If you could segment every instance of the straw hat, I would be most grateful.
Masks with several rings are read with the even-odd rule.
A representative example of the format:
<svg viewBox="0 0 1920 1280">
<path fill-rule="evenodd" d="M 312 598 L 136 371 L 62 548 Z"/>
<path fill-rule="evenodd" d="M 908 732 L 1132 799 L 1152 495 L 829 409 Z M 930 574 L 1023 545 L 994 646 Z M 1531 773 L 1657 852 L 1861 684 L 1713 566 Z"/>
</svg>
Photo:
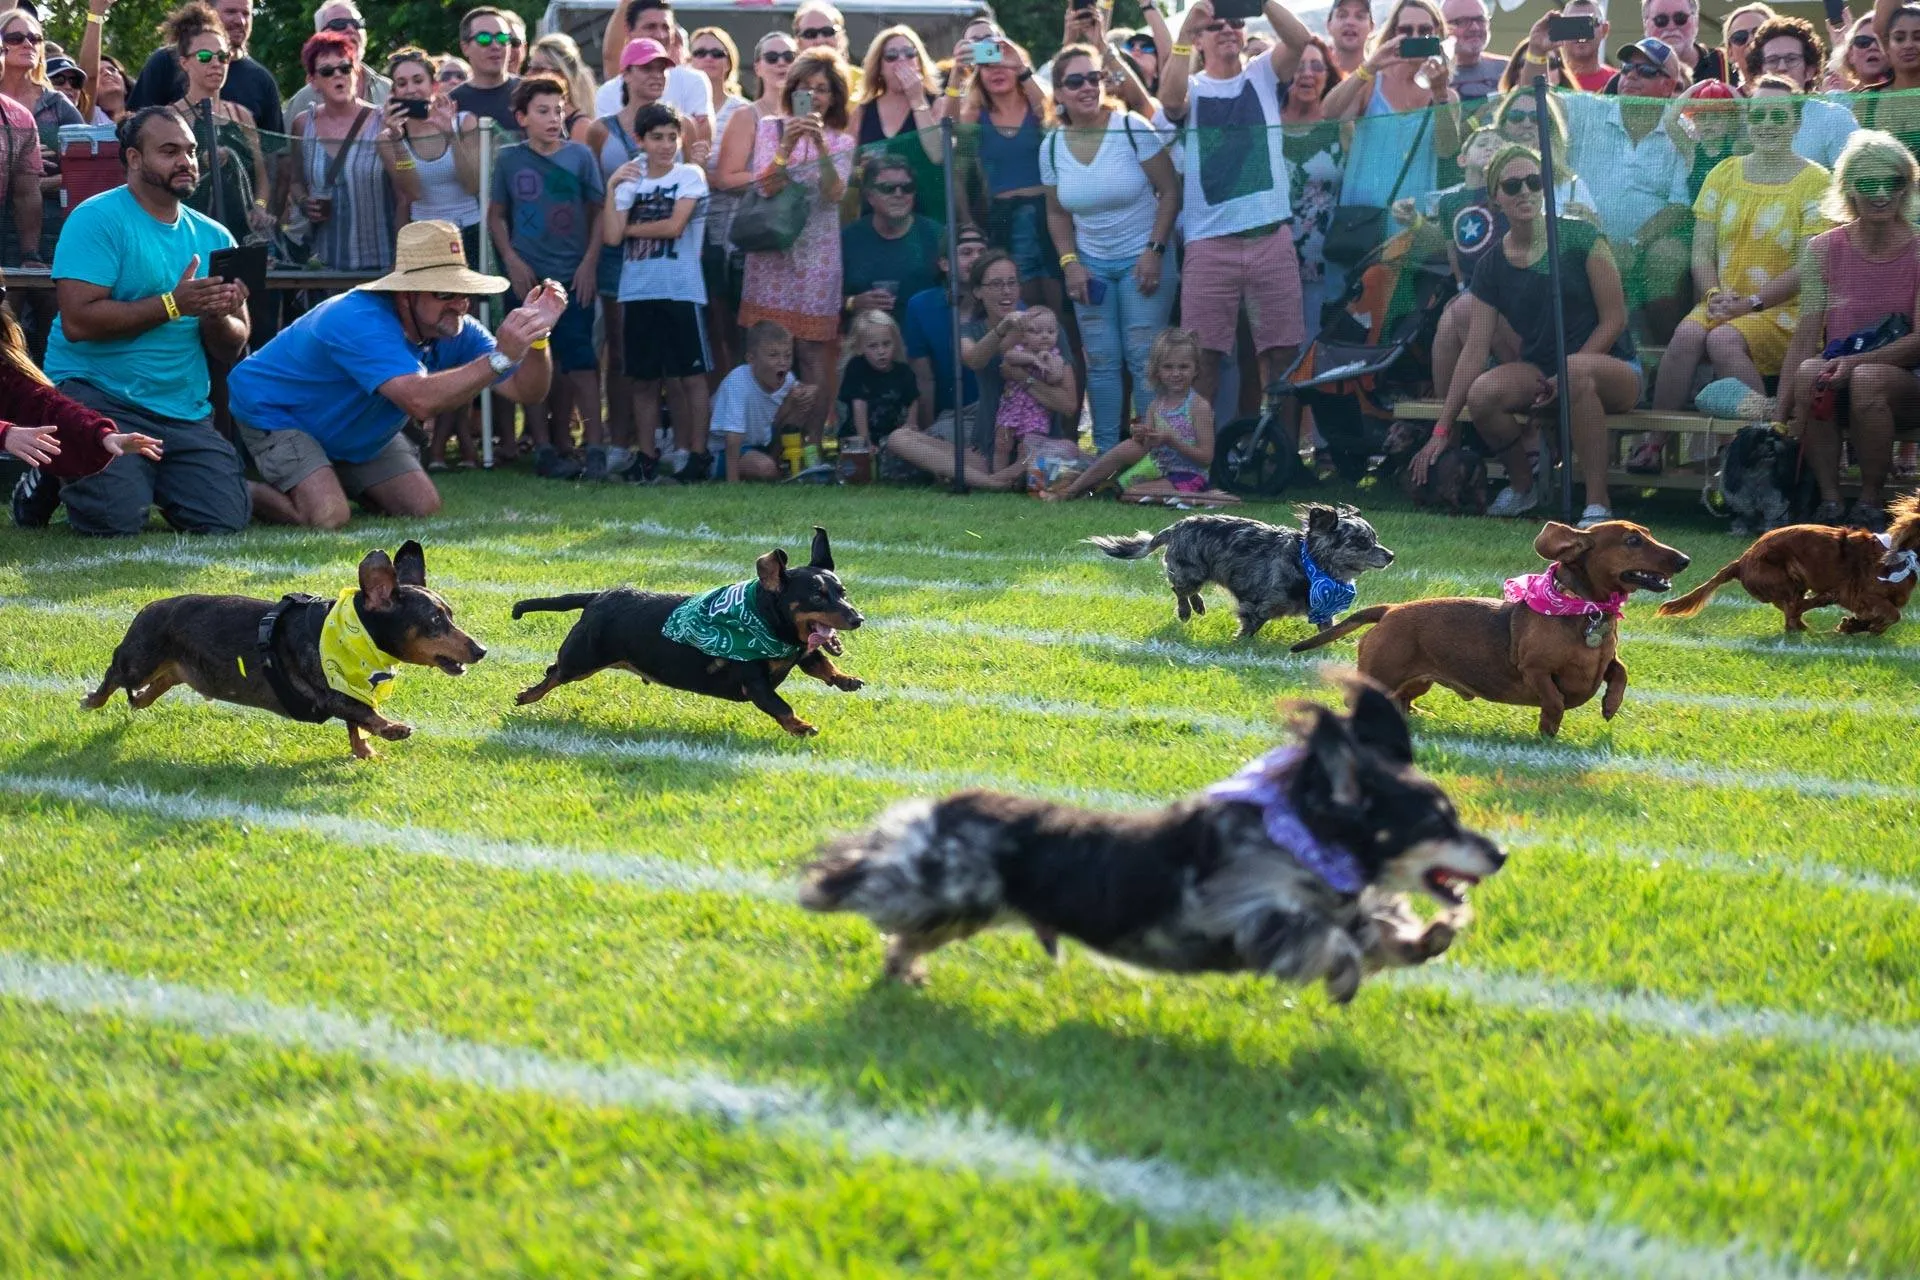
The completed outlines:
<svg viewBox="0 0 1920 1280">
<path fill-rule="evenodd" d="M 508 290 L 510 283 L 506 278 L 482 274 L 468 268 L 460 230 L 446 221 L 430 220 L 406 224 L 397 234 L 395 271 L 358 288 L 378 292 L 444 292 L 491 296 Z"/>
</svg>

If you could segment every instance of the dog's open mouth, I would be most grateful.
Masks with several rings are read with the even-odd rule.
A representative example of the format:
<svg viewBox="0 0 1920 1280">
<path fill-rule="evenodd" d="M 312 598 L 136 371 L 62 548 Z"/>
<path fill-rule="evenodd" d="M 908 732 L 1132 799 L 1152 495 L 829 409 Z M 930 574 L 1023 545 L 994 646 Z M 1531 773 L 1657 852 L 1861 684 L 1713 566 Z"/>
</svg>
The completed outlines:
<svg viewBox="0 0 1920 1280">
<path fill-rule="evenodd" d="M 1433 867 L 1426 872 L 1422 881 L 1432 895 L 1443 902 L 1456 906 L 1465 904 L 1465 890 L 1479 883 L 1479 877 L 1444 867 Z"/>
<path fill-rule="evenodd" d="M 809 655 L 817 649 L 821 649 L 834 656 L 841 656 L 843 652 L 843 644 L 836 629 L 819 623 L 813 623 L 806 641 L 805 650 Z"/>
<path fill-rule="evenodd" d="M 1671 589 L 1671 578 L 1640 570 L 1628 570 L 1621 573 L 1620 577 L 1622 582 L 1636 588 L 1656 593 L 1665 593 Z"/>
<path fill-rule="evenodd" d="M 434 663 L 442 672 L 451 676 L 459 676 L 464 674 L 466 670 L 466 665 L 445 656 L 437 656 Z"/>
</svg>

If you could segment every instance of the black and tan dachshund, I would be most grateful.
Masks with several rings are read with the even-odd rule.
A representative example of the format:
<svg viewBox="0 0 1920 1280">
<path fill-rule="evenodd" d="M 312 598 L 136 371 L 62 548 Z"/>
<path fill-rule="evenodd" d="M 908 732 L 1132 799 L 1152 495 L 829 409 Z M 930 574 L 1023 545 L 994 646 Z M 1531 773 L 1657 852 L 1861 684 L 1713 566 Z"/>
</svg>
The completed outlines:
<svg viewBox="0 0 1920 1280">
<path fill-rule="evenodd" d="M 777 548 L 758 558 L 753 579 L 698 596 L 640 591 L 629 587 L 520 601 L 512 608 L 515 620 L 530 612 L 584 610 L 540 682 L 517 695 L 519 705 L 534 703 L 556 688 L 613 667 L 629 670 L 646 681 L 702 695 L 751 703 L 797 737 L 817 733 L 776 691 L 794 667 L 837 689 L 852 693 L 864 682 L 835 668 L 831 658 L 844 652 L 838 631 L 857 629 L 863 622 L 836 575 L 826 530 L 815 527 L 809 565 L 790 569 L 785 551 Z"/>
</svg>

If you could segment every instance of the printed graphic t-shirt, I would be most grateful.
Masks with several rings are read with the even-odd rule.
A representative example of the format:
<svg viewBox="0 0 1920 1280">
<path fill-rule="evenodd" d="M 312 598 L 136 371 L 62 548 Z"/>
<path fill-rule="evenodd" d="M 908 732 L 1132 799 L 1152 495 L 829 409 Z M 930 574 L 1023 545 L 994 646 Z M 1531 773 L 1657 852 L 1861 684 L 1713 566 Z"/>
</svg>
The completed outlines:
<svg viewBox="0 0 1920 1280">
<path fill-rule="evenodd" d="M 1253 60 L 1239 76 L 1219 80 L 1203 73 L 1192 76 L 1189 113 L 1184 134 L 1184 191 L 1183 224 L 1188 241 L 1225 236 L 1290 219 L 1291 214 L 1280 118 L 1287 94 L 1274 72 L 1269 56 Z"/>
<path fill-rule="evenodd" d="M 597 208 L 604 197 L 604 181 L 597 157 L 585 145 L 566 141 L 552 156 L 543 156 L 524 143 L 503 149 L 495 163 L 492 198 L 508 207 L 511 244 L 537 277 L 550 277 L 570 286 L 572 275 L 586 255 L 591 238 L 600 232 Z"/>
<path fill-rule="evenodd" d="M 701 263 L 710 193 L 705 172 L 696 165 L 677 163 L 662 177 L 645 176 L 615 188 L 615 208 L 627 212 L 629 225 L 670 219 L 679 199 L 696 199 L 695 208 L 680 236 L 672 240 L 629 236 L 623 243 L 618 297 L 620 301 L 667 300 L 706 304 L 707 297 Z"/>
</svg>

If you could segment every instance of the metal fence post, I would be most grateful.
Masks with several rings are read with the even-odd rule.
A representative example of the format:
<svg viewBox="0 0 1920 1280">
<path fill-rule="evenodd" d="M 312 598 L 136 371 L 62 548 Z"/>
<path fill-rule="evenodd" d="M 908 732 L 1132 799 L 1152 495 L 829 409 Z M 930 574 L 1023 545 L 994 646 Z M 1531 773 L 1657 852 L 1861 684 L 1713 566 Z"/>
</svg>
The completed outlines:
<svg viewBox="0 0 1920 1280">
<path fill-rule="evenodd" d="M 481 149 L 479 159 L 479 270 L 484 274 L 492 274 L 492 247 L 488 228 L 493 147 L 493 120 L 483 117 L 478 122 Z M 489 470 L 494 466 L 493 396 L 490 389 L 481 393 L 480 425 L 482 466 Z M 490 295 L 482 300 L 484 322 L 490 333 L 495 328 L 494 297 Z"/>
<path fill-rule="evenodd" d="M 961 283 L 958 277 L 958 256 L 957 243 L 959 216 L 955 158 L 955 133 L 953 120 L 949 115 L 940 121 L 947 235 L 951 348 L 953 367 L 952 416 L 953 475 L 950 488 L 952 493 L 962 496 L 968 492 L 965 471 L 966 434 L 963 425 L 963 401 L 965 372 L 961 355 Z"/>
<path fill-rule="evenodd" d="M 1562 299 L 1562 287 L 1552 142 L 1552 130 L 1544 125 L 1550 118 L 1546 77 L 1541 75 L 1534 78 L 1533 87 L 1537 119 L 1543 123 L 1539 131 L 1542 188 L 1546 226 L 1546 252 L 1551 296 L 1556 358 L 1556 399 L 1561 470 L 1560 487 L 1563 520 L 1574 520 L 1573 489 L 1574 462 L 1571 432 L 1567 344 Z"/>
</svg>

